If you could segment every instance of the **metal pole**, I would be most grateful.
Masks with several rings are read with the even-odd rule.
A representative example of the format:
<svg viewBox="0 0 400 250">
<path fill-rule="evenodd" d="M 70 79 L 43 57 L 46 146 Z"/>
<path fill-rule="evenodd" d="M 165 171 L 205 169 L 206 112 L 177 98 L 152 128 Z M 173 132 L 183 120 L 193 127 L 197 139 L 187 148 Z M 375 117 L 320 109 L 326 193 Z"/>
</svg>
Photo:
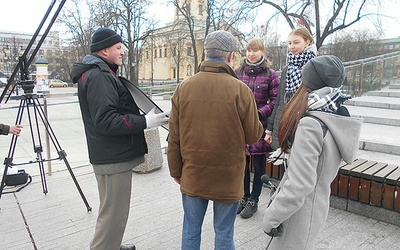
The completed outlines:
<svg viewBox="0 0 400 250">
<path fill-rule="evenodd" d="M 359 91 L 358 95 L 360 96 L 362 95 L 363 83 L 362 83 L 364 79 L 363 75 L 364 69 L 364 62 L 361 62 L 360 64 L 360 68 L 359 83 L 359 89 L 358 93 Z"/>
<path fill-rule="evenodd" d="M 46 134 L 45 139 L 46 137 L 46 143 L 47 159 L 51 159 L 50 147 L 50 143 L 48 129 L 48 124 L 46 123 L 44 123 L 46 128 Z M 44 108 L 44 114 L 48 119 L 47 103 L 47 99 L 45 94 L 43 94 Z M 53 175 L 52 174 L 52 168 L 51 161 L 47 161 L 48 173 L 49 176 Z"/>
<path fill-rule="evenodd" d="M 381 90 L 382 86 L 383 69 L 384 65 L 384 58 L 383 56 L 379 62 L 380 66 L 379 79 L 379 86 L 378 90 Z"/>
</svg>

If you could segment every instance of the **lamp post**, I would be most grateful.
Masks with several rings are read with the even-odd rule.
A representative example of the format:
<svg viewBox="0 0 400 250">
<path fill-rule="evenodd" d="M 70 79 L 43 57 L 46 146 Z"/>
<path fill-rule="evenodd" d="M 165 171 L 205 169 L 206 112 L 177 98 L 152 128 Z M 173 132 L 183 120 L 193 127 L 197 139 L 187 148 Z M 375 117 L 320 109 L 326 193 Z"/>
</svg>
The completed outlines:
<svg viewBox="0 0 400 250">
<path fill-rule="evenodd" d="M 6 72 L 7 75 L 10 75 L 10 73 L 15 66 L 18 62 L 19 58 L 22 54 L 24 50 L 24 46 L 23 46 L 22 42 L 18 42 L 16 38 L 14 37 L 11 39 L 9 39 L 4 42 L 2 48 L 3 55 L 2 56 L 2 60 L 3 64 L 2 66 L 2 70 Z"/>
</svg>

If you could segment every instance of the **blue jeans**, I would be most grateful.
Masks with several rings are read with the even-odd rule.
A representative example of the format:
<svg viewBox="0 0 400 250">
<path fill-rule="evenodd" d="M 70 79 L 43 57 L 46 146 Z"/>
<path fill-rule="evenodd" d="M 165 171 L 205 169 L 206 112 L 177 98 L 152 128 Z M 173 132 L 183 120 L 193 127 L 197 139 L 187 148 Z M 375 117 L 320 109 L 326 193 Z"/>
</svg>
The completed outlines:
<svg viewBox="0 0 400 250">
<path fill-rule="evenodd" d="M 182 236 L 182 250 L 200 250 L 202 226 L 204 218 L 208 205 L 209 200 L 197 197 L 194 197 L 182 194 L 182 201 L 184 212 L 184 216 Z M 213 201 L 213 211 L 214 217 L 213 222 L 215 235 L 214 250 L 234 250 L 235 248 L 233 236 L 234 232 L 234 223 L 236 218 L 238 203 L 224 203 Z"/>
<path fill-rule="evenodd" d="M 261 176 L 266 173 L 265 172 L 266 164 L 266 159 L 264 154 L 259 154 L 261 155 L 254 155 L 254 174 L 252 190 L 250 193 L 250 156 L 246 156 L 246 169 L 244 181 L 244 197 L 252 199 L 258 202 L 262 190 L 263 184 L 261 180 Z"/>
</svg>

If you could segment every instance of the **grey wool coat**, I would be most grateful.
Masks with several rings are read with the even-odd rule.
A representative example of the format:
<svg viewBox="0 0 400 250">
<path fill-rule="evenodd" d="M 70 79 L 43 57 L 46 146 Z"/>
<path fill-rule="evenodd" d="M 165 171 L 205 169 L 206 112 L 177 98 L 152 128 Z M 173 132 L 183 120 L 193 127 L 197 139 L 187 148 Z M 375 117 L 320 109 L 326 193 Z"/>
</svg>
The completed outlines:
<svg viewBox="0 0 400 250">
<path fill-rule="evenodd" d="M 281 115 L 286 104 L 284 100 L 285 91 L 286 85 L 286 79 L 287 67 L 286 67 L 282 70 L 281 74 L 280 81 L 278 89 L 278 93 L 276 99 L 275 105 L 271 115 L 268 119 L 267 127 L 267 131 L 268 130 L 272 132 L 272 142 L 270 146 L 273 151 L 279 148 L 278 135 L 278 127 Z"/>
<path fill-rule="evenodd" d="M 265 211 L 263 221 L 263 231 L 268 232 L 282 224 L 283 228 L 283 235 L 273 238 L 269 249 L 314 249 L 318 235 L 324 226 L 327 218 L 329 207 L 330 185 L 336 176 L 342 159 L 348 163 L 352 163 L 356 157 L 362 120 L 358 118 L 344 116 L 318 111 L 310 111 L 309 114 L 317 117 L 325 123 L 328 130 L 324 137 L 322 127 L 318 120 L 312 117 L 306 116 L 301 119 L 295 134 L 295 138 L 293 143 L 288 161 L 288 167 L 275 193 L 271 198 L 271 203 Z"/>
</svg>

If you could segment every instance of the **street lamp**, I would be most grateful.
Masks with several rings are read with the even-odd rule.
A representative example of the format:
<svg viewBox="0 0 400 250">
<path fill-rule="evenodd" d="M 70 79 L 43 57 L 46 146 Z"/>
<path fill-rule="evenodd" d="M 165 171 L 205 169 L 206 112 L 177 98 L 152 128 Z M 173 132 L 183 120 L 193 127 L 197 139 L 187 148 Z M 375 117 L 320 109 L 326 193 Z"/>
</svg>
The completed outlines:
<svg viewBox="0 0 400 250">
<path fill-rule="evenodd" d="M 19 58 L 22 54 L 24 50 L 24 47 L 22 43 L 16 41 L 15 37 L 14 36 L 11 42 L 6 42 L 3 44 L 2 51 L 3 52 L 2 57 L 2 61 L 3 63 L 1 69 L 8 75 L 10 75 L 10 73 L 15 66 L 18 62 Z"/>
</svg>

